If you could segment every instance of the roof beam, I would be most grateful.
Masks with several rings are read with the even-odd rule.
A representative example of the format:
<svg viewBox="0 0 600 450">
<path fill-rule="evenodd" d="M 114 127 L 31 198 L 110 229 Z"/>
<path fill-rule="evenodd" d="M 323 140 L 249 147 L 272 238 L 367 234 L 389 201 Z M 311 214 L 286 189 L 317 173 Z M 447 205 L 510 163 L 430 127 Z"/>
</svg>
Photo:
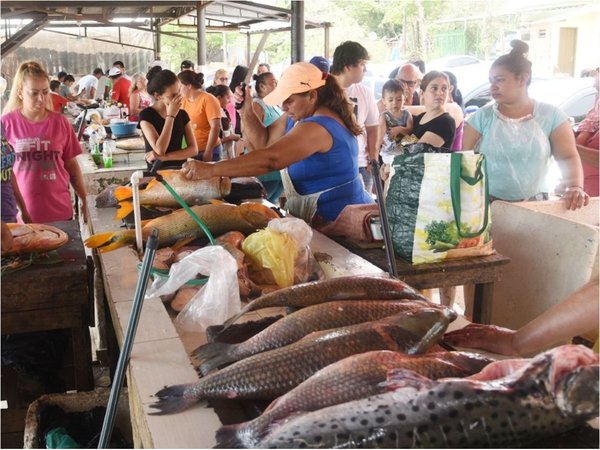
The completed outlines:
<svg viewBox="0 0 600 450">
<path fill-rule="evenodd" d="M 30 23 L 29 23 L 20 29 L 13 35 L 2 43 L 0 47 L 0 52 L 4 57 L 9 54 L 42 29 L 44 28 L 48 21 L 48 16 L 44 14 L 40 14 Z"/>
</svg>

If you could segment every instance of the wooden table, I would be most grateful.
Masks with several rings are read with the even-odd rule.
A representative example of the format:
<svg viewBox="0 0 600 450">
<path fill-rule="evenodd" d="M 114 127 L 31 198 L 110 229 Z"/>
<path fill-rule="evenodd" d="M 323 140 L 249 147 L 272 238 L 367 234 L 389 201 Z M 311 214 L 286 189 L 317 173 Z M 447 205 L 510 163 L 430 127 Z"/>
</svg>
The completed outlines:
<svg viewBox="0 0 600 450">
<path fill-rule="evenodd" d="M 69 242 L 56 251 L 64 262 L 50 265 L 33 265 L 2 277 L 1 305 L 2 309 L 1 319 L 2 335 L 62 329 L 69 329 L 74 361 L 74 388 L 81 391 L 93 389 L 93 382 L 90 337 L 88 327 L 93 325 L 93 310 L 88 288 L 89 272 L 77 220 L 50 223 L 69 235 Z"/>
<path fill-rule="evenodd" d="M 68 233 L 69 242 L 57 250 L 63 262 L 50 265 L 33 265 L 2 277 L 1 302 L 2 313 L 1 320 L 2 334 L 7 335 L 54 330 L 67 330 L 69 342 L 62 369 L 59 374 L 65 383 L 67 389 L 82 391 L 92 390 L 94 386 L 92 370 L 92 360 L 89 327 L 93 325 L 93 310 L 88 285 L 90 275 L 77 221 L 65 221 L 50 224 Z M 23 379 L 14 371 L 8 368 L 2 374 L 2 399 L 7 401 L 7 408 L 1 411 L 3 441 L 13 439 L 15 444 L 19 440 L 22 445 L 22 433 L 25 423 L 25 417 L 29 403 L 32 399 L 22 397 L 21 386 Z"/>
<path fill-rule="evenodd" d="M 501 277 L 501 266 L 510 263 L 510 258 L 495 253 L 494 255 L 453 260 L 436 263 L 412 265 L 396 255 L 396 262 L 398 277 L 413 287 L 419 289 L 429 289 L 474 284 L 475 288 L 473 311 L 473 322 L 489 324 L 491 319 L 493 299 L 493 284 Z M 357 255 L 365 259 L 383 270 L 388 272 L 388 261 L 383 247 L 363 247 L 343 238 L 335 237 L 333 239 Z"/>
</svg>

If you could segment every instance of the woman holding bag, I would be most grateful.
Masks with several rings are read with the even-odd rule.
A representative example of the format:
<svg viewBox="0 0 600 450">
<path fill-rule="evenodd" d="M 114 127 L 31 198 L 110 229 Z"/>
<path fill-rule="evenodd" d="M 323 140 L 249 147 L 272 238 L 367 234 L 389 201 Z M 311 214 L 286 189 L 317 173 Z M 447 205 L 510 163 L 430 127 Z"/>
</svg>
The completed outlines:
<svg viewBox="0 0 600 450">
<path fill-rule="evenodd" d="M 511 52 L 496 59 L 490 69 L 491 92 L 495 102 L 480 109 L 467 119 L 464 130 L 462 150 L 475 149 L 486 156 L 488 174 L 490 182 L 490 193 L 493 198 L 509 201 L 540 200 L 549 198 L 545 179 L 553 156 L 561 171 L 566 188 L 563 198 L 568 209 L 574 210 L 588 204 L 590 198 L 583 188 L 583 175 L 581 161 L 576 149 L 575 140 L 567 116 L 557 107 L 539 102 L 529 97 L 528 88 L 531 81 L 531 63 L 524 55 L 528 48 L 527 43 L 513 39 Z"/>
</svg>

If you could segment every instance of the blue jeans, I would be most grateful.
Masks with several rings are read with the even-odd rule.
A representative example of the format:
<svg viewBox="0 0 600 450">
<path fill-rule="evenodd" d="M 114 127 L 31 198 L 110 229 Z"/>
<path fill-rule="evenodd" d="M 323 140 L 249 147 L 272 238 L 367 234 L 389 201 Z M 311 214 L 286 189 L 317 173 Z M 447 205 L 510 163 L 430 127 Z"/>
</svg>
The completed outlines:
<svg viewBox="0 0 600 450">
<path fill-rule="evenodd" d="M 368 172 L 368 167 L 360 167 L 359 169 L 359 173 L 362 178 L 364 186 L 365 186 L 365 190 L 370 194 L 372 193 L 373 185 L 373 178 L 370 172 L 369 170 Z"/>
<path fill-rule="evenodd" d="M 213 148 L 212 157 L 212 161 L 220 161 L 222 158 L 223 147 L 221 143 L 219 145 Z M 200 161 L 204 160 L 203 159 L 204 152 L 202 151 L 198 153 L 198 155 L 193 159 L 196 159 Z"/>
</svg>

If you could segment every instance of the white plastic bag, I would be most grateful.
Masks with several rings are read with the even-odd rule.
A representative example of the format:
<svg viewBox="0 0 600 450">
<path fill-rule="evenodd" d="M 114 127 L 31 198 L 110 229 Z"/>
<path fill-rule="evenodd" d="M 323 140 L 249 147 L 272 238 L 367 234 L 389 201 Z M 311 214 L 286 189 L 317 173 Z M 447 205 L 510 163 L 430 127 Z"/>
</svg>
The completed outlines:
<svg viewBox="0 0 600 450">
<path fill-rule="evenodd" d="M 160 278 L 156 279 L 146 293 L 146 299 L 173 293 L 191 279 L 195 278 L 198 273 L 209 276 L 207 283 L 198 292 L 178 315 L 175 320 L 175 325 L 181 330 L 194 332 L 205 331 L 208 326 L 220 324 L 230 317 L 240 312 L 241 306 L 237 273 L 237 264 L 232 255 L 220 246 L 209 246 L 195 251 L 180 261 L 171 266 L 168 279 Z"/>
</svg>

